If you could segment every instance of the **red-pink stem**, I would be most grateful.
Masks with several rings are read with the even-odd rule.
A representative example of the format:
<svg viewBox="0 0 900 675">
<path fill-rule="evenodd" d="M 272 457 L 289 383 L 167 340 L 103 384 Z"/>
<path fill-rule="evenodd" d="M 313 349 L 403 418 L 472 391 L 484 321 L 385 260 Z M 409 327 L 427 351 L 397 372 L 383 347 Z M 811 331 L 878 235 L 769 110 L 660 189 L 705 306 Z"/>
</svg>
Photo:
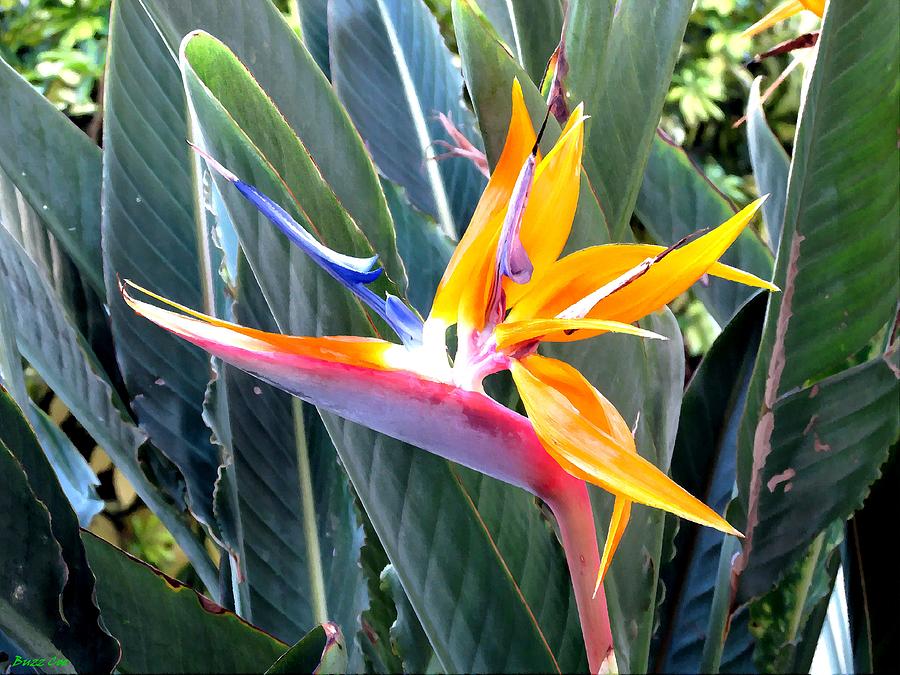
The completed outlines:
<svg viewBox="0 0 900 675">
<path fill-rule="evenodd" d="M 605 591 L 602 586 L 594 598 L 594 588 L 600 563 L 599 552 L 592 507 L 585 482 L 576 480 L 566 483 L 564 487 L 545 499 L 553 512 L 557 520 L 571 576 L 591 673 L 598 673 L 613 650 L 613 643 L 609 620 Z"/>
</svg>

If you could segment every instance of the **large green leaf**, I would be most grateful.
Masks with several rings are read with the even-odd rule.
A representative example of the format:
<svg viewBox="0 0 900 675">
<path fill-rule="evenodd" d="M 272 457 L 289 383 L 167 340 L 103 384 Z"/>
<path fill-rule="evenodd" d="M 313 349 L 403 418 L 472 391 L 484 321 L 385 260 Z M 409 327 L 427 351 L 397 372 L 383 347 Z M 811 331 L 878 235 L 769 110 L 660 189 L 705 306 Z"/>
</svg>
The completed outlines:
<svg viewBox="0 0 900 675">
<path fill-rule="evenodd" d="M 661 131 L 656 131 L 635 207 L 636 214 L 654 241 L 662 245 L 669 245 L 699 230 L 717 226 L 735 214 L 736 208 L 715 186 L 683 149 Z M 694 291 L 717 322 L 724 327 L 739 308 L 754 292 L 752 288 L 724 280 L 711 278 L 694 286 Z M 773 257 L 755 232 L 747 228 L 722 257 L 722 261 L 755 274 L 768 280 L 772 275 Z"/>
<path fill-rule="evenodd" d="M 861 503 L 898 433 L 896 366 L 878 355 L 867 363 L 835 375 L 894 318 L 899 289 L 896 234 L 900 225 L 900 170 L 897 165 L 896 130 L 900 121 L 896 72 L 900 64 L 900 46 L 892 29 L 900 18 L 900 7 L 868 0 L 863 2 L 834 2 L 829 5 L 797 133 L 775 281 L 785 292 L 770 296 L 766 324 L 739 437 L 738 481 L 740 505 L 746 516 L 743 555 L 736 569 L 738 601 L 745 601 L 764 592 L 805 549 L 820 530 L 834 519 L 848 517 Z"/>
<path fill-rule="evenodd" d="M 450 236 L 459 236 L 466 227 L 486 181 L 468 158 L 431 159 L 445 151 L 437 141 L 453 142 L 436 115 L 445 114 L 476 145 L 480 144 L 472 115 L 462 103 L 462 79 L 442 38 L 435 20 L 422 0 L 336 0 L 328 4 L 332 79 L 341 101 L 346 107 L 380 171 L 388 178 L 405 187 L 407 196 L 414 205 L 436 218 L 444 232 Z"/>
<path fill-rule="evenodd" d="M 20 191 L 29 205 L 37 212 L 95 292 L 104 298 L 100 244 L 100 151 L 93 142 L 7 64 L 0 59 L 0 136 L 5 140 L 0 146 L 0 167 Z"/>
<path fill-rule="evenodd" d="M 475 0 L 480 8 L 502 38 L 517 61 L 526 71 L 533 82 L 539 83 L 547 66 L 548 61 L 557 45 L 562 31 L 562 7 L 559 0 Z"/>
<path fill-rule="evenodd" d="M 122 408 L 118 398 L 83 339 L 73 327 L 49 285 L 26 253 L 5 228 L 0 227 L 0 290 L 7 298 L 14 298 L 13 315 L 18 349 L 93 438 L 109 455 L 147 505 L 151 507 L 177 539 L 207 584 L 215 588 L 215 578 L 207 555 L 197 542 L 181 515 L 147 479 L 139 465 L 137 450 L 146 438 L 132 423 Z"/>
<path fill-rule="evenodd" d="M 8 541 L 0 550 L 0 646 L 26 658 L 39 654 L 50 657 L 74 659 L 63 655 L 75 632 L 74 628 L 66 624 L 60 609 L 60 599 L 66 579 L 66 568 L 60 549 L 51 532 L 49 513 L 30 490 L 27 478 L 4 442 L 0 439 L 0 473 L 5 487 L 0 493 L 0 524 Z M 62 672 L 76 673 L 75 668 L 71 665 Z"/>
<path fill-rule="evenodd" d="M 409 279 L 408 300 L 425 317 L 430 310 L 435 293 L 456 245 L 456 241 L 444 233 L 433 219 L 413 208 L 404 198 L 403 191 L 395 185 L 385 182 L 383 187 L 392 215 L 397 233 L 398 248 L 408 268 Z"/>
<path fill-rule="evenodd" d="M 0 493 L 0 522 L 5 540 L 0 562 L 0 628 L 28 657 L 66 656 L 79 671 L 112 671 L 118 659 L 118 646 L 99 624 L 100 613 L 94 601 L 94 579 L 79 537 L 78 521 L 54 473 L 21 410 L 6 392 L 0 389 L 0 472 L 4 486 Z"/>
<path fill-rule="evenodd" d="M 326 77 L 330 78 L 329 49 L 328 39 L 327 10 L 328 0 L 294 0 L 294 5 L 299 13 L 301 32 L 304 44 Z"/>
<path fill-rule="evenodd" d="M 780 241 L 789 175 L 790 159 L 778 139 L 767 124 L 760 94 L 761 78 L 756 78 L 752 84 L 747 106 L 747 137 L 753 171 L 760 194 L 768 194 L 769 198 L 763 206 L 763 216 L 769 240 L 773 246 Z"/>
<path fill-rule="evenodd" d="M 607 219 L 613 240 L 622 240 L 626 235 L 643 174 L 692 5 L 691 0 L 672 0 L 668 2 L 621 2 L 610 20 L 611 1 L 601 0 L 590 15 L 590 25 L 608 29 L 608 34 L 574 41 L 574 45 L 565 47 L 570 70 L 563 81 L 569 99 L 573 102 L 584 101 L 586 110 L 592 117 L 585 145 L 584 165 Z M 577 18 L 582 3 L 573 3 L 569 10 Z M 577 32 L 583 27 L 573 21 L 569 26 L 570 31 Z"/>
<path fill-rule="evenodd" d="M 42 448 L 72 508 L 76 513 L 80 524 L 87 527 L 93 517 L 103 509 L 105 503 L 97 495 L 95 488 L 99 481 L 85 459 L 70 440 L 50 418 L 29 396 L 20 357 L 17 346 L 10 299 L 0 293 L 0 386 L 4 386 L 30 422 Z"/>
<path fill-rule="evenodd" d="M 85 531 L 82 537 L 90 564 L 97 577 L 97 598 L 105 624 L 122 644 L 122 658 L 117 670 L 126 673 L 161 673 L 168 672 L 191 673 L 234 673 L 261 672 L 286 650 L 287 646 L 165 574 Z"/>
<path fill-rule="evenodd" d="M 762 293 L 742 309 L 715 341 L 692 378 L 682 403 L 679 430 L 673 455 L 671 476 L 683 487 L 722 514 L 734 492 L 736 464 L 737 431 L 759 343 L 766 299 Z M 706 643 L 717 638 L 709 630 L 720 554 L 724 537 L 722 533 L 681 520 L 675 542 L 677 557 L 662 573 L 669 590 L 660 617 L 660 630 L 656 637 L 654 654 L 655 670 L 662 672 L 702 672 L 701 660 Z"/>
<path fill-rule="evenodd" d="M 374 169 L 361 139 L 326 78 L 306 49 L 272 4 L 263 0 L 193 0 L 188 3 L 173 3 L 166 0 L 142 0 L 159 28 L 172 55 L 176 56 L 183 37 L 192 30 L 205 30 L 226 44 L 248 68 L 306 148 L 340 203 L 355 222 L 364 229 L 388 274 L 401 289 L 406 287 L 405 271 L 398 254 L 390 216 Z"/>
<path fill-rule="evenodd" d="M 443 667 L 448 671 L 539 670 L 577 670 L 584 667 L 585 655 L 577 625 L 575 605 L 562 552 L 528 494 L 328 414 L 322 416 L 343 463 Z M 349 294 L 292 246 L 225 182 L 223 194 L 249 260 L 281 331 L 297 334 L 366 334 L 371 329 Z M 249 77 L 229 79 L 227 86 L 243 93 L 233 112 L 244 117 L 243 132 L 186 64 L 185 78 L 197 124 L 212 153 L 286 206 L 293 209 L 289 194 L 257 152 L 257 148 L 270 148 L 265 158 L 288 181 L 296 179 L 303 158 L 283 150 L 298 145 L 265 107 L 248 116 L 256 85 Z M 341 232 L 345 219 L 316 223 L 323 239 L 351 236 L 349 253 L 368 245 L 356 229 Z M 226 51 L 220 51 L 219 74 L 229 69 Z M 216 91 L 227 100 L 235 98 L 235 91 Z M 208 37 L 197 46 L 214 47 Z"/>
<path fill-rule="evenodd" d="M 242 607 L 242 616 L 288 643 L 295 642 L 317 622 L 319 611 L 345 628 L 350 638 L 345 648 L 354 651 L 358 619 L 367 602 L 365 583 L 358 562 L 363 535 L 357 519 L 346 476 L 339 465 L 336 453 L 315 409 L 237 369 L 227 366 L 223 375 L 226 385 L 241 538 L 235 544 L 242 548 L 244 582 L 249 588 L 249 607 Z M 243 259 L 240 263 L 234 318 L 240 324 L 272 331 L 277 329 L 254 277 Z"/>
<path fill-rule="evenodd" d="M 141 2 L 117 2 L 112 10 L 109 51 L 104 100 L 103 249 L 110 318 L 117 349 L 117 358 L 139 423 L 159 449 L 178 467 L 185 479 L 188 507 L 201 522 L 213 527 L 213 491 L 220 453 L 210 440 L 210 431 L 201 418 L 206 385 L 212 374 L 207 355 L 138 318 L 124 303 L 117 287 L 122 279 L 129 279 L 186 305 L 210 308 L 212 285 L 209 260 L 203 263 L 198 235 L 189 151 L 184 141 L 186 134 L 183 96 L 176 70 L 166 46 Z"/>
</svg>

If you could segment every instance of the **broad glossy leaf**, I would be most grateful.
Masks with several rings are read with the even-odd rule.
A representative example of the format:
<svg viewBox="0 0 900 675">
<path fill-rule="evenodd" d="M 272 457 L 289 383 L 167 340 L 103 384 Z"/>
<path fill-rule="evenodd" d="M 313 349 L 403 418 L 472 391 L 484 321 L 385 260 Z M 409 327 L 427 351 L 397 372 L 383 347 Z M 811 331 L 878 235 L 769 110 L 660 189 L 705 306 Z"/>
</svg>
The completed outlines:
<svg viewBox="0 0 900 675">
<path fill-rule="evenodd" d="M 396 619 L 390 627 L 390 645 L 400 658 L 405 673 L 433 673 L 442 672 L 433 650 L 423 629 L 403 589 L 395 569 L 389 564 L 381 573 L 381 588 L 392 597 L 396 611 Z"/>
<path fill-rule="evenodd" d="M 896 365 L 877 355 L 870 362 L 836 374 L 894 318 L 898 293 L 896 233 L 900 224 L 900 175 L 896 162 L 896 130 L 900 122 L 895 73 L 900 64 L 900 45 L 894 38 L 893 27 L 900 19 L 900 7 L 870 1 L 829 4 L 797 134 L 783 229 L 774 282 L 785 292 L 770 296 L 760 355 L 755 368 L 739 438 L 738 482 L 740 505 L 747 517 L 737 597 L 740 602 L 765 592 L 781 572 L 799 557 L 819 531 L 833 519 L 848 517 L 860 505 L 898 433 Z M 815 512 L 803 507 L 815 502 Z"/>
<path fill-rule="evenodd" d="M 722 514 L 733 495 L 736 476 L 737 431 L 759 343 L 766 299 L 762 293 L 743 308 L 715 341 L 693 376 L 682 401 L 679 429 L 672 460 L 672 478 L 686 489 Z M 654 658 L 655 670 L 662 672 L 702 672 L 701 658 L 708 642 L 718 638 L 709 630 L 720 555 L 725 535 L 681 520 L 675 542 L 677 557 L 662 573 L 669 590 L 660 615 L 660 629 L 655 641 Z"/>
<path fill-rule="evenodd" d="M 86 531 L 82 536 L 91 566 L 97 578 L 97 598 L 106 625 L 122 644 L 122 657 L 118 670 L 125 673 L 183 672 L 188 673 L 233 673 L 260 672 L 286 650 L 287 646 L 186 586 Z"/>
<path fill-rule="evenodd" d="M 207 355 L 139 319 L 123 303 L 117 286 L 122 278 L 130 279 L 185 304 L 210 308 L 211 280 L 203 271 L 201 244 L 198 240 L 189 151 L 185 143 L 184 101 L 179 79 L 168 49 L 141 2 L 120 2 L 113 7 L 104 103 L 103 241 L 104 269 L 112 328 L 117 348 L 117 358 L 139 423 L 159 449 L 184 475 L 188 507 L 200 521 L 213 528 L 213 490 L 219 462 L 219 451 L 210 441 L 210 431 L 201 418 L 206 385 L 212 374 Z"/>
<path fill-rule="evenodd" d="M 654 241 L 661 245 L 670 245 L 699 230 L 716 226 L 734 215 L 738 210 L 715 186 L 683 149 L 658 129 L 652 143 L 635 208 L 635 213 Z M 693 291 L 718 323 L 724 327 L 741 306 L 755 292 L 752 288 L 724 280 L 711 278 L 694 285 Z M 756 233 L 749 228 L 745 229 L 721 259 L 725 263 L 750 272 L 764 279 L 769 279 L 772 273 L 773 257 Z"/>
<path fill-rule="evenodd" d="M 754 175 L 760 194 L 770 194 L 769 198 L 763 206 L 763 216 L 769 240 L 773 248 L 781 238 L 782 222 L 784 214 L 790 164 L 790 159 L 779 141 L 767 124 L 760 94 L 760 86 L 761 78 L 756 78 L 752 84 L 747 106 L 747 134 L 750 157 Z"/>
<path fill-rule="evenodd" d="M 539 83 L 547 66 L 548 61 L 557 45 L 562 31 L 562 8 L 559 0 L 476 0 L 478 5 L 507 45 L 517 61 L 526 71 L 533 82 Z"/>
<path fill-rule="evenodd" d="M 21 410 L 7 393 L 0 388 L 0 472 L 4 486 L 0 496 L 0 523 L 6 539 L 0 555 L 0 629 L 29 656 L 65 656 L 81 671 L 111 671 L 118 659 L 118 645 L 99 624 L 100 613 L 94 600 L 94 580 L 80 540 L 77 518 L 71 507 Z"/>
<path fill-rule="evenodd" d="M 27 418 L 72 508 L 76 513 L 80 524 L 87 527 L 93 517 L 103 509 L 104 503 L 97 495 L 95 488 L 99 481 L 85 459 L 66 436 L 44 411 L 40 409 L 28 395 L 21 359 L 17 347 L 10 300 L 4 294 L 0 294 L 0 386 L 4 386 Z"/>
<path fill-rule="evenodd" d="M 65 624 L 59 605 L 66 577 L 66 568 L 59 545 L 55 540 L 50 529 L 50 514 L 31 491 L 25 474 L 3 441 L 0 441 L 0 471 L 5 487 L 0 493 L 0 523 L 9 543 L 0 549 L 0 641 L 5 648 L 26 654 L 46 654 L 64 658 L 65 648 L 72 638 L 73 629 Z M 72 665 L 65 672 L 76 673 Z"/>
<path fill-rule="evenodd" d="M 585 143 L 584 165 L 607 219 L 613 240 L 621 241 L 627 236 L 629 222 L 639 191 L 642 177 L 693 2 L 689 0 L 672 0 L 668 2 L 621 2 L 611 20 L 606 12 L 609 2 L 601 0 L 596 10 L 598 26 L 609 25 L 608 43 L 585 40 L 579 43 L 584 50 L 603 49 L 599 63 L 589 55 L 574 54 L 568 58 L 571 67 L 563 83 L 572 102 L 584 101 L 586 114 L 593 116 Z"/>
<path fill-rule="evenodd" d="M 247 67 L 304 145 L 340 203 L 351 217 L 365 232 L 389 275 L 400 288 L 406 287 L 405 271 L 396 249 L 396 240 L 388 210 L 374 169 L 362 141 L 328 81 L 304 46 L 271 2 L 235 0 L 193 0 L 188 3 L 173 3 L 166 0 L 144 0 L 144 4 L 159 27 L 171 53 L 176 59 L 183 37 L 193 30 L 205 30 L 226 44 Z"/>
<path fill-rule="evenodd" d="M 430 310 L 434 295 L 457 242 L 443 233 L 433 219 L 413 208 L 404 198 L 403 190 L 392 184 L 385 181 L 383 187 L 392 215 L 397 233 L 398 248 L 408 268 L 409 280 L 408 299 L 417 310 L 425 317 Z"/>
<path fill-rule="evenodd" d="M 436 22 L 423 0 L 335 0 L 328 4 L 329 40 L 332 76 L 335 89 L 354 122 L 381 173 L 405 188 L 407 196 L 416 207 L 434 217 L 446 235 L 456 237 L 464 231 L 486 182 L 472 161 L 461 157 L 433 158 L 447 151 L 441 144 L 453 142 L 437 115 L 446 115 L 475 146 L 480 145 L 472 114 L 465 107 L 462 100 L 462 78 L 441 36 Z"/>
<path fill-rule="evenodd" d="M 0 292 L 15 299 L 14 323 L 19 351 L 37 371 L 83 426 L 110 456 L 144 501 L 160 518 L 189 556 L 206 584 L 216 587 L 207 554 L 197 542 L 181 516 L 161 493 L 148 481 L 139 464 L 137 450 L 146 438 L 123 411 L 117 396 L 82 338 L 72 326 L 49 285 L 22 248 L 4 228 L 0 227 Z"/>
<path fill-rule="evenodd" d="M 299 0 L 295 4 L 299 14 L 302 40 L 308 51 L 313 57 L 325 76 L 331 78 L 330 72 L 327 15 L 327 8 L 328 0 Z"/>
<path fill-rule="evenodd" d="M 0 147 L 0 168 L 18 188 L 29 205 L 40 214 L 43 221 L 77 266 L 81 274 L 99 296 L 104 297 L 100 243 L 100 151 L 93 142 L 7 64 L 0 59 L 0 136 L 7 140 Z"/>
<path fill-rule="evenodd" d="M 264 672 L 268 675 L 284 673 L 313 673 L 317 675 L 340 674 L 347 672 L 348 661 L 347 650 L 339 627 L 333 623 L 327 623 L 316 627 L 295 644 Z"/>
<path fill-rule="evenodd" d="M 575 670 L 584 666 L 584 653 L 577 625 L 575 606 L 562 553 L 528 494 L 331 415 L 322 416 L 356 490 L 444 668 L 451 671 L 488 670 Z M 266 221 L 261 220 L 234 191 L 223 193 L 244 248 L 280 330 L 294 334 L 367 334 L 370 329 L 346 291 L 326 277 Z M 236 126 L 198 81 L 192 70 L 185 70 L 196 120 L 214 155 L 259 186 L 279 190 Z M 257 114 L 245 130 L 257 138 L 273 133 L 267 114 Z M 273 166 L 288 178 L 294 157 L 270 156 Z M 338 235 L 340 221 L 321 223 L 323 237 Z M 271 194 L 278 201 L 284 194 L 276 191 Z"/>
</svg>

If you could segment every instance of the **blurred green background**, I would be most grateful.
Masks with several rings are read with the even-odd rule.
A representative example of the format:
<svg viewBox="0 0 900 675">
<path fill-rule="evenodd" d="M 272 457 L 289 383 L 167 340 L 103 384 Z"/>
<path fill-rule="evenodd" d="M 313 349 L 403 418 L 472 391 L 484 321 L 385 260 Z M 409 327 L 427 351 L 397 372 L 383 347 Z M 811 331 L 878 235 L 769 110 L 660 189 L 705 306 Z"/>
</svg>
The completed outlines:
<svg viewBox="0 0 900 675">
<path fill-rule="evenodd" d="M 763 75 L 765 88 L 796 56 L 778 56 L 748 67 L 747 63 L 754 54 L 815 27 L 817 20 L 806 12 L 751 40 L 740 36 L 742 31 L 773 7 L 773 0 L 696 0 L 661 122 L 662 129 L 683 145 L 721 190 L 738 203 L 746 203 L 755 193 L 743 126 L 734 126 L 741 119 L 750 85 L 755 75 Z M 101 100 L 111 0 L 0 0 L 0 56 L 18 70 L 29 82 L 98 143 L 102 142 Z M 178 574 L 187 561 L 161 523 L 137 500 L 133 489 L 32 370 L 29 384 L 33 398 L 69 433 L 102 481 L 98 491 L 107 506 L 93 521 L 90 530 L 171 574 Z M 689 372 L 718 332 L 702 307 L 687 296 L 674 305 L 685 336 Z M 787 149 L 793 138 L 802 79 L 799 71 L 787 78 L 766 103 L 768 121 Z M 450 49 L 455 51 L 449 0 L 426 0 L 438 21 Z M 273 0 L 293 26 L 299 26 L 296 0 Z"/>
</svg>

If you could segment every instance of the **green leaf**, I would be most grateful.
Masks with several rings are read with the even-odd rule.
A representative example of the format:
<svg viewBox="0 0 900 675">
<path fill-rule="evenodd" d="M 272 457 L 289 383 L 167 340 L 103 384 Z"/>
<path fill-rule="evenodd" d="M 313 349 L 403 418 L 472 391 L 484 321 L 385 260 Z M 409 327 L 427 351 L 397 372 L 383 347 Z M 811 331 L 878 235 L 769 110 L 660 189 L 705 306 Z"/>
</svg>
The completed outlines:
<svg viewBox="0 0 900 675">
<path fill-rule="evenodd" d="M 5 487 L 0 493 L 0 524 L 9 542 L 0 549 L 0 640 L 4 647 L 20 653 L 27 658 L 37 654 L 62 658 L 74 629 L 65 623 L 59 605 L 66 577 L 66 568 L 59 545 L 51 534 L 49 516 L 45 506 L 38 501 L 30 489 L 25 474 L 5 444 L 0 440 L 0 473 Z M 70 666 L 62 672 L 76 673 L 75 667 Z"/>
<path fill-rule="evenodd" d="M 738 482 L 740 506 L 746 515 L 745 540 L 736 572 L 738 602 L 764 593 L 832 520 L 849 517 L 860 505 L 899 431 L 896 364 L 886 355 L 841 372 L 850 357 L 867 348 L 895 314 L 900 282 L 897 278 L 900 176 L 896 162 L 896 130 L 900 122 L 896 79 L 892 79 L 890 96 L 885 94 L 885 73 L 894 73 L 900 65 L 900 48 L 891 28 L 900 20 L 900 7 L 870 1 L 829 4 L 796 138 L 782 236 L 774 280 L 785 292 L 770 295 L 766 323 L 739 436 Z M 815 501 L 814 512 L 802 506 Z"/>
<path fill-rule="evenodd" d="M 99 624 L 100 613 L 93 599 L 94 583 L 79 536 L 78 521 L 20 408 L 0 388 L 0 474 L 4 486 L 0 493 L 0 524 L 5 540 L 0 559 L 0 630 L 26 655 L 36 658 L 65 655 L 79 671 L 110 671 L 118 660 L 118 645 Z"/>
<path fill-rule="evenodd" d="M 326 78 L 303 45 L 271 3 L 236 0 L 193 0 L 188 3 L 172 3 L 165 0 L 145 0 L 144 4 L 159 27 L 171 53 L 177 56 L 183 37 L 194 29 L 207 31 L 228 46 L 242 63 L 248 65 L 253 76 L 307 149 L 315 164 L 345 210 L 366 234 L 386 271 L 401 289 L 406 287 L 405 270 L 397 252 L 394 230 L 378 178 L 361 139 Z M 285 77 L 286 63 L 291 76 Z"/>
<path fill-rule="evenodd" d="M 886 460 L 888 449 L 900 432 L 900 413 L 895 405 L 900 387 L 896 374 L 896 366 L 880 357 L 793 393 L 779 397 L 772 412 L 774 427 L 770 440 L 771 448 L 764 465 L 753 476 L 754 483 L 759 485 L 759 493 L 749 492 L 756 515 L 747 531 L 749 542 L 745 546 L 746 566 L 742 569 L 738 600 L 745 600 L 766 590 L 824 527 L 837 518 L 845 519 L 861 505 L 870 485 L 879 475 L 880 465 Z M 803 506 L 814 501 L 818 506 L 813 512 Z M 832 486 L 824 495 L 822 486 Z M 741 476 L 742 500 L 744 482 Z"/>
<path fill-rule="evenodd" d="M 552 671 L 584 668 L 585 654 L 578 631 L 566 629 L 576 624 L 576 609 L 561 548 L 541 519 L 530 495 L 328 414 L 322 415 L 343 464 L 446 671 L 522 669 Z M 264 220 L 227 183 L 223 194 L 242 244 L 282 333 L 372 334 L 357 303 Z M 247 140 L 248 133 L 257 146 L 273 148 L 265 157 L 286 180 L 294 180 L 294 166 L 303 159 L 295 153 L 288 155 L 273 141 L 260 145 L 262 139 L 282 138 L 278 119 L 263 107 L 251 114 L 245 108 L 246 122 L 242 132 L 190 68 L 184 68 L 196 121 L 213 154 L 290 208 L 282 187 Z M 357 229 L 341 232 L 345 219 L 318 222 L 323 238 L 352 235 L 350 253 L 367 245 Z M 243 106 L 255 99 L 249 78 L 229 80 L 229 86 L 243 92 Z M 314 206 L 316 195 L 303 203 L 304 209 Z M 221 73 L 228 69 L 227 60 L 217 64 Z M 321 182 L 306 187 L 324 192 Z"/>
<path fill-rule="evenodd" d="M 734 215 L 737 209 L 709 179 L 683 149 L 662 132 L 658 130 L 654 137 L 635 208 L 636 214 L 655 242 L 661 245 L 669 245 L 701 229 L 715 227 Z M 694 286 L 693 291 L 720 325 L 725 326 L 738 309 L 756 290 L 730 281 L 712 278 Z M 767 279 L 771 278 L 773 262 L 772 256 L 755 232 L 747 228 L 722 257 L 722 261 Z"/>
<path fill-rule="evenodd" d="M 5 386 L 16 403 L 23 411 L 33 428 L 43 450 L 72 508 L 76 513 L 80 524 L 87 527 L 93 517 L 103 509 L 104 501 L 97 496 L 95 488 L 99 481 L 85 459 L 66 436 L 44 411 L 40 409 L 28 395 L 21 359 L 18 351 L 9 299 L 0 294 L 0 385 Z"/>
<path fill-rule="evenodd" d="M 174 579 L 86 531 L 82 536 L 91 566 L 97 578 L 97 597 L 105 624 L 122 644 L 122 656 L 118 670 L 125 673 L 157 672 L 161 670 L 186 673 L 234 673 L 259 672 L 278 657 L 287 646 Z"/>
<path fill-rule="evenodd" d="M 472 161 L 461 157 L 433 158 L 447 150 L 440 143 L 454 143 L 437 116 L 439 112 L 446 115 L 476 146 L 480 145 L 472 114 L 463 105 L 461 75 L 441 37 L 437 23 L 422 0 L 335 0 L 328 5 L 332 78 L 335 89 L 354 122 L 381 173 L 406 189 L 407 196 L 416 207 L 434 217 L 446 235 L 456 237 L 464 231 L 486 182 Z M 380 63 L 380 68 L 372 68 L 372 62 Z"/>
<path fill-rule="evenodd" d="M 210 441 L 210 431 L 201 417 L 205 390 L 212 373 L 208 356 L 140 318 L 123 302 L 118 286 L 122 279 L 131 280 L 186 305 L 211 309 L 212 291 L 211 266 L 204 270 L 195 211 L 189 150 L 184 141 L 186 134 L 183 95 L 176 69 L 167 48 L 142 3 L 122 2 L 112 8 L 108 63 L 104 99 L 103 239 L 105 276 L 111 322 L 119 362 L 136 417 L 153 442 L 185 477 L 187 505 L 200 522 L 213 527 L 213 493 L 220 453 Z M 183 495 L 174 495 L 177 501 L 185 500 Z"/>
<path fill-rule="evenodd" d="M 394 651 L 400 657 L 404 673 L 437 673 L 442 671 L 426 635 L 403 589 L 398 575 L 392 565 L 387 565 L 381 575 L 381 588 L 392 597 L 396 610 L 396 619 L 390 627 L 390 638 Z"/>
<path fill-rule="evenodd" d="M 574 53 L 566 56 L 570 63 L 569 73 L 563 80 L 569 100 L 575 103 L 584 101 L 586 114 L 593 116 L 585 143 L 584 165 L 607 219 L 612 239 L 619 242 L 627 236 L 630 218 L 636 201 L 642 178 L 693 2 L 689 0 L 673 0 L 664 3 L 622 2 L 610 20 L 607 9 L 609 2 L 602 0 L 596 10 L 596 26 L 609 26 L 609 35 L 576 42 L 588 54 Z M 593 58 L 595 49 L 602 50 L 600 58 Z M 570 30 L 578 31 L 582 26 L 572 23 Z"/>
<path fill-rule="evenodd" d="M 763 216 L 769 240 L 773 245 L 780 241 L 789 175 L 790 159 L 778 139 L 767 124 L 760 94 L 761 77 L 757 77 L 752 84 L 747 106 L 747 134 L 750 158 L 758 188 L 760 194 L 769 194 L 769 198 L 763 206 Z"/>
<path fill-rule="evenodd" d="M 0 145 L 0 167 L 20 191 L 29 205 L 41 215 L 42 220 L 77 266 L 80 273 L 101 298 L 105 297 L 100 248 L 100 151 L 94 143 L 8 65 L 0 59 L 0 136 L 8 141 Z"/>
<path fill-rule="evenodd" d="M 693 376 L 682 401 L 679 429 L 673 454 L 671 477 L 679 484 L 722 515 L 732 497 L 735 481 L 737 442 L 736 435 L 759 343 L 766 299 L 761 293 L 740 311 L 715 341 Z M 660 631 L 656 638 L 654 654 L 655 670 L 659 672 L 703 672 L 701 661 L 704 649 L 710 649 L 709 643 L 723 636 L 710 629 L 718 566 L 725 537 L 722 533 L 680 520 L 675 545 L 678 553 L 675 560 L 662 571 L 665 583 L 671 590 L 662 607 Z"/>
<path fill-rule="evenodd" d="M 292 0 L 293 5 L 298 9 L 302 36 L 304 44 L 325 76 L 330 79 L 330 72 L 327 15 L 327 6 L 328 0 Z"/>
<path fill-rule="evenodd" d="M 116 394 L 83 339 L 73 327 L 49 285 L 22 248 L 4 228 L 0 226 L 0 292 L 16 300 L 13 313 L 18 349 L 93 438 L 110 456 L 144 501 L 160 518 L 189 556 L 206 584 L 216 587 L 207 555 L 199 545 L 178 512 L 147 479 L 139 465 L 137 452 L 145 437 L 123 410 Z"/>
<path fill-rule="evenodd" d="M 490 25 L 472 4 L 472 0 L 453 0 L 453 19 L 462 60 L 466 86 L 474 105 L 490 166 L 495 166 L 505 142 L 511 114 L 511 95 L 514 78 L 518 78 L 535 128 L 539 128 L 545 116 L 546 104 L 537 88 L 500 42 Z M 606 218 L 587 177 L 583 171 L 578 205 L 568 250 L 593 244 L 610 242 Z M 542 148 L 548 152 L 559 136 L 560 126 L 551 116 L 546 127 Z"/>
<path fill-rule="evenodd" d="M 394 222 L 397 233 L 398 248 L 408 268 L 409 280 L 408 298 L 414 307 L 425 317 L 429 313 L 436 290 L 456 246 L 456 241 L 444 234 L 436 223 L 426 215 L 415 210 L 404 198 L 403 190 L 385 180 L 383 187 Z"/>
<path fill-rule="evenodd" d="M 348 663 L 347 650 L 339 627 L 333 623 L 327 623 L 316 627 L 295 644 L 264 672 L 268 675 L 273 675 L 285 673 L 311 673 L 325 675 L 346 673 Z"/>
<path fill-rule="evenodd" d="M 235 368 L 226 365 L 223 376 L 226 384 L 240 528 L 241 565 L 249 592 L 249 607 L 242 608 L 243 616 L 282 640 L 293 643 L 316 622 L 319 611 L 355 635 L 360 615 L 367 602 L 365 583 L 358 563 L 363 534 L 357 519 L 346 475 L 338 463 L 337 454 L 314 408 Z M 271 331 L 278 330 L 255 279 L 242 258 L 233 317 L 239 324 Z M 304 501 L 303 489 L 311 490 L 309 504 Z M 355 641 L 350 639 L 349 652 L 355 651 Z M 309 559 L 317 555 L 318 563 Z"/>
<path fill-rule="evenodd" d="M 558 0 L 476 0 L 481 9 L 505 43 L 516 60 L 526 70 L 532 82 L 539 83 L 547 66 L 548 62 L 560 39 L 563 18 L 561 5 Z"/>
</svg>

